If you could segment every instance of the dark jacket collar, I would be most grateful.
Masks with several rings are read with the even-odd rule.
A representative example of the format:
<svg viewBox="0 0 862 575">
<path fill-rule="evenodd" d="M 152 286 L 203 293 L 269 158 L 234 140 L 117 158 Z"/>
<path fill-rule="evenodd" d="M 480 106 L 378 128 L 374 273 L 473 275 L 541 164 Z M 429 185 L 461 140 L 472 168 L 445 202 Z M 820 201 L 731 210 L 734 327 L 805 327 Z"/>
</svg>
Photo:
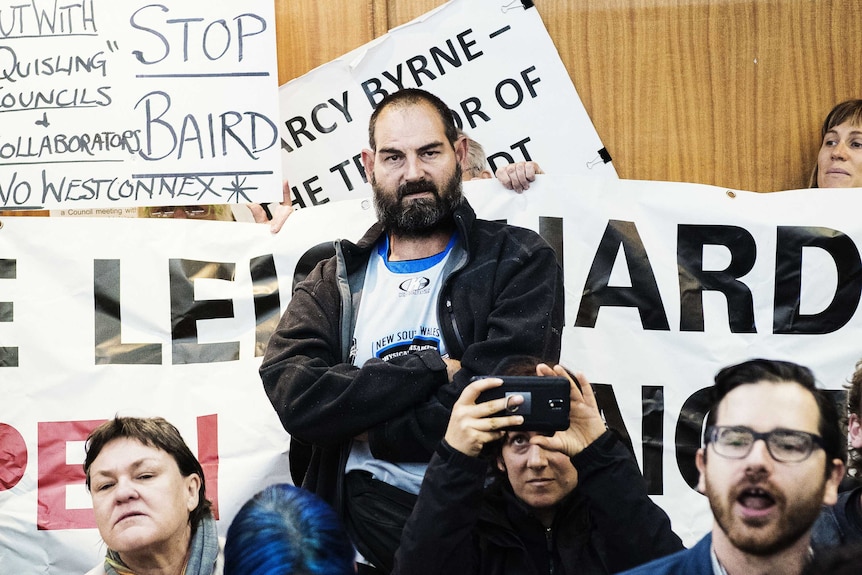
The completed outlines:
<svg viewBox="0 0 862 575">
<path fill-rule="evenodd" d="M 508 481 L 496 478 L 486 491 L 480 517 L 480 521 L 486 524 L 488 533 L 500 537 L 501 541 L 508 540 L 518 532 L 525 529 L 529 530 L 544 531 L 544 527 L 526 504 L 515 495 Z M 590 529 L 587 501 L 575 489 L 558 504 L 551 530 L 565 532 L 565 537 L 580 539 L 579 535 L 588 536 Z"/>
</svg>

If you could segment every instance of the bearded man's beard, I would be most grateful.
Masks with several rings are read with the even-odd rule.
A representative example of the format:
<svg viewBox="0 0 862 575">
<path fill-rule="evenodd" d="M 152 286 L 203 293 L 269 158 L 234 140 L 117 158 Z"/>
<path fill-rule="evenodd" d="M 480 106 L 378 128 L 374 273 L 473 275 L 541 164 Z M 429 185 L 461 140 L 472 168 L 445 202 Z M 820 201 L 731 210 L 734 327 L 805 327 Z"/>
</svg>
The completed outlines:
<svg viewBox="0 0 862 575">
<path fill-rule="evenodd" d="M 462 203 L 461 182 L 461 169 L 457 164 L 453 174 L 439 193 L 434 182 L 425 180 L 403 183 L 394 194 L 388 194 L 378 186 L 376 179 L 372 173 L 371 182 L 378 219 L 384 226 L 386 230 L 396 235 L 408 237 L 425 237 L 438 230 L 452 225 L 454 210 Z M 404 200 L 410 194 L 430 192 L 433 196 Z"/>
</svg>

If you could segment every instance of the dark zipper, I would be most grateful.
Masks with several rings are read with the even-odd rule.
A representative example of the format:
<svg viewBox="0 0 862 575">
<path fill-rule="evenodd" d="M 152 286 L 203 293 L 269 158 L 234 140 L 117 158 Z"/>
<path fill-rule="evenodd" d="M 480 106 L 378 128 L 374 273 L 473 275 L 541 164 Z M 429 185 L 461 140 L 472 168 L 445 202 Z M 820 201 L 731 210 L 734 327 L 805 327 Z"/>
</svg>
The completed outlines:
<svg viewBox="0 0 862 575">
<path fill-rule="evenodd" d="M 455 342 L 458 348 L 457 352 L 450 348 L 447 341 L 447 351 L 450 357 L 460 358 L 463 356 L 464 348 L 463 341 L 456 320 L 453 307 L 452 298 L 447 296 L 445 302 L 445 306 L 455 338 Z"/>
<path fill-rule="evenodd" d="M 469 244 L 467 240 L 466 227 L 461 216 L 455 216 L 458 233 L 462 236 L 464 245 L 465 262 L 454 269 L 443 280 L 443 284 L 441 288 L 440 296 L 445 298 L 444 306 L 448 317 L 448 324 L 451 325 L 454 336 L 457 349 L 452 349 L 451 342 L 446 341 L 447 353 L 451 358 L 461 359 L 465 350 L 465 346 L 456 321 L 450 286 L 452 277 L 464 269 L 471 259 L 469 249 Z M 443 322 L 441 322 L 441 330 L 443 326 Z"/>
</svg>

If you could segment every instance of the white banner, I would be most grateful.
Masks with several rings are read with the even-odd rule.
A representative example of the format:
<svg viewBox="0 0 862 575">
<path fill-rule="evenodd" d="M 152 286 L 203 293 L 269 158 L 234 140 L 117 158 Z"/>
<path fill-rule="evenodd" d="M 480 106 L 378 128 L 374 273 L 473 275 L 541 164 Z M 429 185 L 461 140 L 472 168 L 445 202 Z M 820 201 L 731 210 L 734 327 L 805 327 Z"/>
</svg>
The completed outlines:
<svg viewBox="0 0 862 575">
<path fill-rule="evenodd" d="M 98 422 L 116 415 L 160 415 L 175 423 L 204 464 L 211 497 L 216 500 L 222 534 L 243 500 L 269 483 L 287 480 L 287 437 L 265 395 L 257 373 L 263 345 L 290 297 L 296 264 L 309 249 L 336 236 L 357 240 L 374 219 L 370 200 L 339 202 L 293 214 L 275 237 L 262 225 L 224 222 L 59 218 L 4 218 L 0 230 L 0 561 L 3 573 L 83 573 L 104 555 L 82 479 L 83 439 Z M 708 530 L 712 520 L 705 499 L 689 487 L 703 409 L 697 391 L 710 385 L 717 368 L 755 356 L 789 359 L 811 366 L 825 387 L 839 391 L 859 357 L 862 225 L 853 210 L 860 190 L 807 190 L 761 194 L 690 184 L 542 176 L 527 194 L 507 193 L 494 179 L 467 183 L 464 190 L 480 216 L 538 230 L 561 253 L 567 290 L 562 363 L 596 382 L 607 420 L 629 437 L 656 501 L 670 513 L 675 529 L 690 545 Z"/>
<path fill-rule="evenodd" d="M 73 210 L 140 205 L 242 203 L 280 199 L 278 112 L 274 4 L 267 0 L 248 0 L 240 4 L 225 0 L 165 0 L 158 3 L 105 0 L 86 0 L 65 4 L 49 0 L 0 0 L 0 106 L 4 127 L 0 140 L 0 209 L 63 208 Z"/>
<path fill-rule="evenodd" d="M 342 57 L 280 87 L 283 174 L 291 182 L 294 206 L 303 207 L 367 195 L 360 151 L 368 146 L 368 119 L 376 105 L 388 94 L 407 87 L 418 87 L 436 94 L 453 110 L 460 126 L 484 147 L 492 169 L 513 162 L 535 159 L 546 172 L 616 178 L 616 173 L 535 7 L 524 9 L 520 0 L 453 0 Z"/>
</svg>

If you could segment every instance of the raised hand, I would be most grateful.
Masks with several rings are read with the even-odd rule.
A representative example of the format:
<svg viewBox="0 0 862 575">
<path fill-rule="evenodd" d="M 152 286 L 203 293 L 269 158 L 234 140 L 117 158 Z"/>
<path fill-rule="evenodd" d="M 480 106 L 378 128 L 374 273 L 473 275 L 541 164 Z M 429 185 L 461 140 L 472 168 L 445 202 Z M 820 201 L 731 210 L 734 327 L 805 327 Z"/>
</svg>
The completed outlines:
<svg viewBox="0 0 862 575">
<path fill-rule="evenodd" d="M 533 161 L 519 162 L 505 165 L 497 169 L 496 174 L 496 178 L 502 183 L 505 188 L 519 192 L 529 189 L 530 183 L 534 181 L 537 174 L 542 174 L 544 173 L 537 163 Z"/>
<path fill-rule="evenodd" d="M 537 375 L 566 377 L 570 383 L 570 424 L 568 429 L 556 432 L 553 436 L 534 435 L 529 441 L 546 449 L 562 452 L 571 457 L 582 451 L 606 431 L 606 425 L 600 414 L 593 389 L 590 383 L 581 372 L 576 375 L 580 388 L 562 366 L 558 365 L 552 368 L 545 364 L 538 364 L 537 369 Z"/>
<path fill-rule="evenodd" d="M 256 223 L 268 223 L 272 234 L 278 233 L 287 219 L 293 211 L 291 198 L 290 187 L 288 180 L 283 180 L 283 198 L 282 202 L 273 205 L 276 207 L 270 209 L 272 219 L 270 220 L 262 206 L 259 204 L 247 204 Z"/>
<path fill-rule="evenodd" d="M 503 381 L 498 378 L 486 378 L 470 383 L 463 391 L 454 405 L 445 436 L 446 442 L 453 448 L 467 455 L 477 457 L 486 443 L 502 438 L 505 432 L 501 429 L 523 423 L 523 416 L 517 415 L 498 417 L 489 417 L 493 414 L 504 410 L 508 406 L 518 405 L 523 402 L 523 396 L 512 396 L 508 398 L 501 398 L 477 404 L 476 400 L 483 391 L 500 386 Z"/>
</svg>

